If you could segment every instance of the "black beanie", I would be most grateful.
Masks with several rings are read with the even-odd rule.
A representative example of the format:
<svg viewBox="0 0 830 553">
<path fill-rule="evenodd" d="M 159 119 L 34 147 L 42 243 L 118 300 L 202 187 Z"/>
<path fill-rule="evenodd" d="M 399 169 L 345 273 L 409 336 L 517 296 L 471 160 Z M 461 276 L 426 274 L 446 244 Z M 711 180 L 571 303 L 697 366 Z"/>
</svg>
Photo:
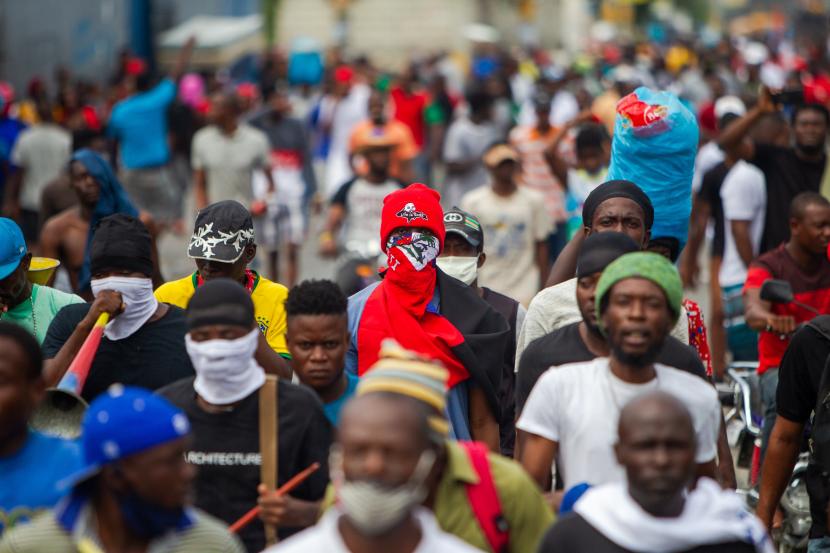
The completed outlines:
<svg viewBox="0 0 830 553">
<path fill-rule="evenodd" d="M 652 203 L 646 193 L 633 182 L 625 180 L 612 180 L 601 184 L 590 193 L 583 204 L 582 220 L 584 226 L 590 228 L 592 224 L 594 213 L 601 203 L 609 199 L 620 197 L 629 199 L 640 205 L 644 213 L 646 230 L 651 230 L 654 220 L 654 211 Z"/>
<path fill-rule="evenodd" d="M 622 255 L 640 250 L 636 243 L 627 235 L 622 233 L 609 231 L 595 233 L 587 237 L 581 247 L 577 258 L 576 277 L 580 278 L 601 272 L 612 262 Z"/>
<path fill-rule="evenodd" d="M 90 247 L 90 271 L 92 275 L 109 269 L 128 270 L 142 273 L 148 277 L 153 276 L 152 241 L 149 232 L 144 224 L 137 218 L 123 214 L 114 214 L 100 220 L 94 231 Z"/>
<path fill-rule="evenodd" d="M 237 282 L 231 279 L 220 278 L 206 282 L 197 288 L 187 307 L 187 322 L 189 330 L 207 325 L 229 325 L 250 328 L 254 322 L 254 306 L 249 293 Z"/>
</svg>

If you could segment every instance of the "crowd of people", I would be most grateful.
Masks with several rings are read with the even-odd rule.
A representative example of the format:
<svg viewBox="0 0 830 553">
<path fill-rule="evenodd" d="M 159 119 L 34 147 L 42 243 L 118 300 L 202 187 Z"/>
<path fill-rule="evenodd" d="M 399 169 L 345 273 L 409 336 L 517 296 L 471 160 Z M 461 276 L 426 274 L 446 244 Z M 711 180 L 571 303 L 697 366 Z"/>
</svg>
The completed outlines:
<svg viewBox="0 0 830 553">
<path fill-rule="evenodd" d="M 830 69 L 819 55 L 800 57 L 787 41 L 762 43 L 725 39 L 717 44 L 600 44 L 571 65 L 534 48 L 515 52 L 491 43 L 476 44 L 465 66 L 446 54 L 411 60 L 394 75 L 333 50 L 315 77 L 298 81 L 285 54 L 266 54 L 258 77 L 242 84 L 187 70 L 195 41 L 188 41 L 165 76 L 126 52 L 106 89 L 58 72 L 55 96 L 36 78 L 22 97 L 0 82 L 0 501 L 0 553 L 54 551 L 323 551 L 360 553 L 449 551 L 532 552 L 772 552 L 778 509 L 806 432 L 812 437 L 810 552 L 830 551 L 830 412 L 826 399 L 830 390 L 830 187 L 826 150 Z M 633 175 L 619 178 L 621 121 L 616 106 L 640 85 L 670 91 L 696 119 L 701 135 L 684 194 L 675 206 Z M 763 411 L 763 467 L 756 515 L 733 490 L 738 484 L 717 387 L 729 361 L 757 361 Z M 302 249 L 345 263 L 357 259 L 377 262 L 354 290 L 321 274 L 302 281 Z M 73 438 L 41 416 L 52 387 L 71 388 L 86 410 Z M 157 245 L 165 234 L 191 235 L 183 254 L 195 264 L 190 274 L 170 275 Z M 771 279 L 789 282 L 792 302 L 772 302 L 762 290 Z M 683 222 L 683 205 L 691 210 L 687 232 L 681 238 L 661 234 L 666 217 Z M 708 281 L 709 303 L 701 308 L 684 290 Z M 58 271 L 40 280 L 42 258 L 60 261 Z"/>
</svg>

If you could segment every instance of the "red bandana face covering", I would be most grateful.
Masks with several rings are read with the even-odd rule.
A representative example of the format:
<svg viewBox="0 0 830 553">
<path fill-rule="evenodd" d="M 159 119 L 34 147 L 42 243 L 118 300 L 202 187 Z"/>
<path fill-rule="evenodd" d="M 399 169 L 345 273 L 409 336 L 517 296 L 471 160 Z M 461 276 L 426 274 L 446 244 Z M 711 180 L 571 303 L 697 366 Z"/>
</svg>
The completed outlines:
<svg viewBox="0 0 830 553">
<path fill-rule="evenodd" d="M 388 267 L 384 273 L 384 280 L 372 293 L 366 302 L 358 331 L 358 374 L 362 375 L 377 361 L 381 343 L 385 338 L 393 338 L 403 347 L 440 361 L 450 372 L 449 388 L 469 377 L 467 370 L 452 353 L 451 348 L 464 342 L 464 337 L 448 320 L 440 315 L 425 311 L 434 295 L 437 275 L 434 261 L 438 254 L 438 240 L 434 237 L 423 233 L 413 232 L 390 242 L 388 249 Z"/>
<path fill-rule="evenodd" d="M 256 275 L 251 269 L 246 269 L 245 274 L 245 287 L 249 294 L 253 292 L 254 285 L 256 281 Z M 196 287 L 198 288 L 204 284 L 204 280 L 201 276 L 197 270 L 196 277 Z"/>
</svg>

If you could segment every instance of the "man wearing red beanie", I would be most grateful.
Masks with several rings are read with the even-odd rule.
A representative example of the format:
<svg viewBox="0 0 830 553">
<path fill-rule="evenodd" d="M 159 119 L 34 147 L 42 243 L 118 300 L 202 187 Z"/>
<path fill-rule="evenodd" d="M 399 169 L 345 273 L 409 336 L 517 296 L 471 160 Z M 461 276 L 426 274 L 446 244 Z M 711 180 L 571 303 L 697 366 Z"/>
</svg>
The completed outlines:
<svg viewBox="0 0 830 553">
<path fill-rule="evenodd" d="M 469 287 L 437 269 L 435 261 L 443 247 L 445 231 L 439 193 L 422 184 L 416 183 L 404 189 L 391 193 L 384 199 L 381 227 L 381 247 L 387 255 L 387 268 L 382 271 L 382 281 L 352 296 L 349 301 L 349 324 L 351 343 L 346 362 L 346 371 L 362 375 L 377 361 L 382 340 L 392 338 L 403 347 L 441 362 L 450 371 L 447 412 L 454 438 L 483 441 L 494 451 L 499 451 L 498 421 L 501 410 L 497 396 L 501 375 L 501 363 L 510 332 L 507 322 Z"/>
</svg>

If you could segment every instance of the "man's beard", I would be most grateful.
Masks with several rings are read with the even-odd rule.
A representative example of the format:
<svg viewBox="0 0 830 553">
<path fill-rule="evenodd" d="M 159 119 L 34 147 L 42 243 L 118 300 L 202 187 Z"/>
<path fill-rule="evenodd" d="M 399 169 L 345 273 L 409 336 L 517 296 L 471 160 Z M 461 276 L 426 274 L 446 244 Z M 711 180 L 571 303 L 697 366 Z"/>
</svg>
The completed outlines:
<svg viewBox="0 0 830 553">
<path fill-rule="evenodd" d="M 660 342 L 651 345 L 646 351 L 641 354 L 632 354 L 625 352 L 620 344 L 611 344 L 611 350 L 614 357 L 624 364 L 638 368 L 643 368 L 652 364 L 656 361 L 664 343 Z"/>
<path fill-rule="evenodd" d="M 798 144 L 798 149 L 804 154 L 810 156 L 816 156 L 824 151 L 825 145 L 823 144 L 810 145 Z"/>
</svg>

